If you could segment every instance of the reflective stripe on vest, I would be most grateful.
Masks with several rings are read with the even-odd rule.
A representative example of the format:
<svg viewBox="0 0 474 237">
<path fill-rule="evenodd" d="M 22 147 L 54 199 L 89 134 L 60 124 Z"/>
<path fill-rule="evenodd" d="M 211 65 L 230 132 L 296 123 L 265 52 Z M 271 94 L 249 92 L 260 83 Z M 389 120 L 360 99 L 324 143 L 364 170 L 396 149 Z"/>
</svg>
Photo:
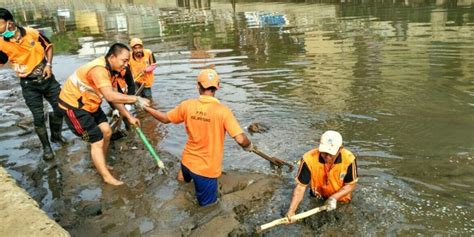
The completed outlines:
<svg viewBox="0 0 474 237">
<path fill-rule="evenodd" d="M 106 62 L 104 57 L 100 57 L 80 67 L 70 76 L 63 85 L 59 98 L 65 103 L 75 108 L 79 108 L 92 113 L 96 111 L 100 106 L 103 96 L 100 92 L 94 85 L 90 78 L 88 78 L 88 74 L 93 68 L 97 67 L 101 67 L 106 69 Z M 111 80 L 110 75 L 109 71 L 109 80 Z M 59 106 L 64 108 L 67 106 L 63 106 Z"/>
<path fill-rule="evenodd" d="M 70 77 L 71 82 L 82 92 L 90 92 L 96 94 L 98 97 L 102 99 L 103 97 L 103 95 L 98 94 L 93 88 L 86 84 L 81 80 L 80 81 L 79 77 L 78 77 L 76 72 L 74 72 Z"/>
</svg>

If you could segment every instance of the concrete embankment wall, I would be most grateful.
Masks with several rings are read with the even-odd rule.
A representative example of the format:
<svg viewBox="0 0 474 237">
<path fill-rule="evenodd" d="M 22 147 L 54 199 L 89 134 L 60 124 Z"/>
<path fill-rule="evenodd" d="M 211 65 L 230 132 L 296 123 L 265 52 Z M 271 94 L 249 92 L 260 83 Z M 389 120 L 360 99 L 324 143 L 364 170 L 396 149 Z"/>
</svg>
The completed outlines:
<svg viewBox="0 0 474 237">
<path fill-rule="evenodd" d="M 53 236 L 70 236 L 69 233 L 54 221 L 49 218 L 45 212 L 40 209 L 36 201 L 31 198 L 26 191 L 18 186 L 16 182 L 7 172 L 3 167 L 0 167 L 0 236 Z"/>
</svg>

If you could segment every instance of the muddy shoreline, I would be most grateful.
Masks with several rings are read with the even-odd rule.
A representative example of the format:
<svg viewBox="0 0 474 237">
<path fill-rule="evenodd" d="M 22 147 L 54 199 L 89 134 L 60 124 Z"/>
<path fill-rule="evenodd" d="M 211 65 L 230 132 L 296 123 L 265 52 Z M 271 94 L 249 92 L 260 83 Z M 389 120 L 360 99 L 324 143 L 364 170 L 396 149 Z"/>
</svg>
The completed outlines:
<svg viewBox="0 0 474 237">
<path fill-rule="evenodd" d="M 58 223 L 66 228 L 74 236 L 123 235 L 129 235 L 191 236 L 214 235 L 223 236 L 239 230 L 247 213 L 257 211 L 273 193 L 277 185 L 281 185 L 282 181 L 278 176 L 241 171 L 226 171 L 220 179 L 221 191 L 220 203 L 212 206 L 200 208 L 195 201 L 193 184 L 181 184 L 174 179 L 179 167 L 178 159 L 168 153 L 159 151 L 160 156 L 169 170 L 169 175 L 163 174 L 157 167 L 155 162 L 133 134 L 112 144 L 110 158 L 114 168 L 112 172 L 127 184 L 117 188 L 102 184 L 98 176 L 91 171 L 90 176 L 80 179 L 74 178 L 74 172 L 64 172 L 63 179 L 69 184 L 61 189 L 66 195 L 64 201 L 76 211 L 59 212 Z M 61 165 L 63 170 L 69 169 L 70 165 Z M 82 189 L 75 188 L 82 185 Z M 83 185 L 89 181 L 89 185 Z"/>
<path fill-rule="evenodd" d="M 276 174 L 268 174 L 258 173 L 254 170 L 226 170 L 220 179 L 222 195 L 219 204 L 203 208 L 199 207 L 195 201 L 193 184 L 181 184 L 174 179 L 179 167 L 179 158 L 158 148 L 166 134 L 166 129 L 155 120 L 143 114 L 139 114 L 143 130 L 169 170 L 169 175 L 164 175 L 158 168 L 154 160 L 150 155 L 134 132 L 128 132 L 128 136 L 111 143 L 107 163 L 112 166 L 114 175 L 124 181 L 125 185 L 117 188 L 104 184 L 91 163 L 88 145 L 72 134 L 64 124 L 63 131 L 70 144 L 64 147 L 52 144 L 57 157 L 52 161 L 47 163 L 41 159 L 41 145 L 32 130 L 32 118 L 21 97 L 21 90 L 12 80 L 4 80 L 4 106 L 1 111 L 2 133 L 1 142 L 6 143 L 4 153 L 0 159 L 0 163 L 6 170 L 31 197 L 51 219 L 55 221 L 73 236 L 150 235 L 170 236 L 223 235 L 237 235 L 254 233 L 255 223 L 246 222 L 248 215 L 265 212 L 274 193 L 283 182 L 284 178 Z"/>
<path fill-rule="evenodd" d="M 261 174 L 254 171 L 236 170 L 225 171 L 219 180 L 221 188 L 221 196 L 218 204 L 202 208 L 198 206 L 195 200 L 193 183 L 183 184 L 174 179 L 179 167 L 179 158 L 164 151 L 157 151 L 170 172 L 166 176 L 158 167 L 135 133 L 128 132 L 128 136 L 111 143 L 108 162 L 113 168 L 112 173 L 126 183 L 122 186 L 114 187 L 104 184 L 92 164 L 88 150 L 88 145 L 66 132 L 65 135 L 71 143 L 68 147 L 55 147 L 56 159 L 51 162 L 43 162 L 39 155 L 41 150 L 34 134 L 26 134 L 27 138 L 19 147 L 30 150 L 24 157 L 31 157 L 35 163 L 20 166 L 16 163 L 3 163 L 12 172 L 22 176 L 17 178 L 23 181 L 22 187 L 28 187 L 28 192 L 56 222 L 73 236 L 112 236 L 116 235 L 167 236 L 237 235 L 254 233 L 255 225 L 245 222 L 249 214 L 263 211 L 274 192 L 284 181 L 278 174 Z M 150 120 L 144 119 L 145 132 L 155 147 L 161 140 L 163 135 L 159 132 L 160 126 Z M 17 127 L 18 133 L 23 129 Z M 22 120 L 16 123 L 25 123 Z"/>
<path fill-rule="evenodd" d="M 0 236 L 70 236 L 69 233 L 54 221 L 49 218 L 46 213 L 39 208 L 38 203 L 31 198 L 26 191 L 19 187 L 16 182 L 7 172 L 3 167 L 0 167 L 0 211 L 0 218 L 2 223 L 0 227 Z"/>
</svg>

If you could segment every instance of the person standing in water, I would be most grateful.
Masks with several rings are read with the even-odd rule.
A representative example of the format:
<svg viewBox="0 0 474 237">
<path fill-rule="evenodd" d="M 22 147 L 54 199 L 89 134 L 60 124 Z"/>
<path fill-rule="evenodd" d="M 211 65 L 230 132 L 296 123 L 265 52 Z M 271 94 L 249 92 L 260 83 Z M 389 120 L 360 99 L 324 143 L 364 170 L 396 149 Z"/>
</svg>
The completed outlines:
<svg viewBox="0 0 474 237">
<path fill-rule="evenodd" d="M 353 153 L 343 147 L 343 143 L 342 136 L 337 131 L 326 131 L 320 138 L 319 147 L 304 154 L 300 164 L 296 179 L 297 184 L 293 192 L 293 196 L 286 216 L 291 220 L 304 196 L 304 192 L 309 184 L 310 190 L 310 196 L 326 199 L 326 203 L 328 207 L 327 211 L 331 211 L 337 208 L 337 202 L 351 202 L 351 193 L 355 190 L 358 179 L 357 170 L 356 158 Z"/>
<path fill-rule="evenodd" d="M 60 106 L 66 118 L 66 122 L 73 133 L 80 137 L 85 141 L 91 144 L 91 158 L 98 172 L 106 183 L 114 185 L 120 185 L 124 183 L 116 179 L 110 172 L 107 167 L 106 162 L 107 153 L 112 131 L 105 115 L 100 106 L 102 102 L 102 98 L 113 104 L 116 109 L 132 124 L 139 125 L 139 120 L 133 116 L 125 109 L 124 104 L 129 104 L 134 103 L 139 108 L 150 105 L 150 101 L 141 97 L 132 95 L 126 95 L 117 91 L 117 80 L 122 76 L 121 72 L 127 67 L 130 55 L 130 51 L 126 45 L 120 43 L 116 43 L 111 46 L 106 55 L 98 58 L 78 68 L 66 81 L 59 97 Z"/>
<path fill-rule="evenodd" d="M 220 87 L 220 82 L 217 73 L 211 69 L 206 69 L 201 71 L 197 78 L 197 89 L 200 95 L 198 99 L 189 99 L 180 103 L 179 105 L 167 113 L 145 106 L 145 110 L 162 123 L 170 123 L 179 124 L 184 122 L 188 136 L 188 140 L 182 154 L 181 167 L 176 178 L 180 181 L 189 182 L 194 181 L 196 197 L 200 206 L 206 206 L 217 202 L 218 188 L 218 182 L 217 178 L 221 176 L 224 145 L 224 141 L 226 132 L 246 151 L 253 151 L 254 147 L 241 128 L 238 122 L 229 108 L 224 105 L 215 97 L 215 93 Z"/>
<path fill-rule="evenodd" d="M 156 66 L 156 61 L 152 51 L 144 48 L 142 40 L 138 38 L 134 38 L 130 40 L 130 46 L 132 50 L 130 58 L 130 68 L 132 72 L 133 77 L 135 81 L 137 90 L 143 85 L 144 87 L 139 95 L 146 98 L 151 99 L 152 97 L 151 87 L 152 87 L 154 80 L 153 70 Z"/>
<path fill-rule="evenodd" d="M 20 79 L 20 85 L 22 89 L 22 94 L 26 104 L 32 113 L 33 117 L 34 129 L 42 144 L 44 160 L 52 160 L 54 157 L 54 153 L 51 147 L 45 122 L 43 98 L 47 100 L 53 109 L 53 113 L 50 113 L 49 119 L 51 138 L 51 142 L 59 143 L 63 145 L 67 144 L 66 140 L 61 136 L 63 120 L 63 115 L 58 106 L 58 96 L 60 92 L 60 85 L 55 78 L 52 70 L 53 54 L 53 46 L 48 38 L 35 29 L 22 27 L 16 24 L 12 14 L 6 8 L 0 8 L 0 33 L 2 37 L 0 39 L 0 66 L 9 62 Z"/>
</svg>

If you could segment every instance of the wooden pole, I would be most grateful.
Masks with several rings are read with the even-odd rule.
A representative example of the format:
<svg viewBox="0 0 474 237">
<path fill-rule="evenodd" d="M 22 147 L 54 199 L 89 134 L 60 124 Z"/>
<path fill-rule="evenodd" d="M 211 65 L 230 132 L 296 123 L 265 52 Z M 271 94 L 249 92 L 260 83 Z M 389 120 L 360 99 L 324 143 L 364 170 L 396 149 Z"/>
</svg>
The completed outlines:
<svg viewBox="0 0 474 237">
<path fill-rule="evenodd" d="M 294 222 L 305 218 L 309 216 L 313 215 L 322 211 L 327 210 L 328 206 L 327 205 L 323 205 L 323 206 L 312 209 L 295 215 L 291 217 L 291 222 Z M 286 224 L 290 223 L 290 221 L 287 216 L 262 225 L 258 227 L 257 228 L 257 233 L 261 232 L 265 230 L 282 224 Z"/>
</svg>

